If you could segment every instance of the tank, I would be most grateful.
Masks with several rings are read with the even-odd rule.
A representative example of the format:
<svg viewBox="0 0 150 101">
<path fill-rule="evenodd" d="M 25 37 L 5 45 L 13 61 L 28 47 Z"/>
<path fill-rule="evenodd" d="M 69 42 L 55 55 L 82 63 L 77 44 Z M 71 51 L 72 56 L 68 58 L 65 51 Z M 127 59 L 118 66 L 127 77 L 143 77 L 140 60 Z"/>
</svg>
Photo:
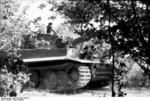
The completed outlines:
<svg viewBox="0 0 150 101">
<path fill-rule="evenodd" d="M 47 34 L 38 34 L 37 39 L 38 40 L 39 40 L 43 39 L 48 41 L 51 42 L 51 47 L 41 46 L 39 48 L 31 49 L 24 49 L 18 50 L 18 55 L 19 53 L 20 57 L 26 64 L 28 66 L 31 73 L 31 77 L 30 79 L 32 83 L 33 83 L 35 88 L 47 89 L 51 90 L 60 91 L 76 89 L 82 88 L 90 84 L 90 85 L 98 81 L 99 85 L 108 82 L 110 79 L 110 72 L 111 70 L 105 66 L 100 65 L 100 60 L 94 59 L 91 60 L 87 59 L 80 58 L 80 54 L 79 50 L 75 47 L 71 47 L 64 44 L 61 39 L 55 36 Z M 73 44 L 75 45 L 75 40 Z"/>
</svg>

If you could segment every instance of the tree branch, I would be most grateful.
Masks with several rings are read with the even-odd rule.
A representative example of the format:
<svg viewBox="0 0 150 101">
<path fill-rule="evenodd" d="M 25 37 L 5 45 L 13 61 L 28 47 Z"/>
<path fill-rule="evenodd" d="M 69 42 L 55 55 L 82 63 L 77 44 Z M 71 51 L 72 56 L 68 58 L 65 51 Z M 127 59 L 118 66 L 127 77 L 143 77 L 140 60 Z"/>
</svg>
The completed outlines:
<svg viewBox="0 0 150 101">
<path fill-rule="evenodd" d="M 131 5 L 135 18 L 137 18 L 137 15 L 134 4 L 136 2 L 133 0 L 131 0 Z"/>
</svg>

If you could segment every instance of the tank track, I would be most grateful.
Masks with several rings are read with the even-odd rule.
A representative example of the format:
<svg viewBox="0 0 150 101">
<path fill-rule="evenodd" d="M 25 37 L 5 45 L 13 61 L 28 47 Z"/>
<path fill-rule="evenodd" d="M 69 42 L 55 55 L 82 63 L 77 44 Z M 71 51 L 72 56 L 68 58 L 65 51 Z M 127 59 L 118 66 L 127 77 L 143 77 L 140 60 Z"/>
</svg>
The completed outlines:
<svg viewBox="0 0 150 101">
<path fill-rule="evenodd" d="M 47 67 L 43 68 L 37 68 L 36 70 L 39 74 L 36 74 L 39 76 L 36 76 L 35 69 L 31 70 L 35 72 L 33 74 L 34 80 L 31 76 L 31 81 L 32 79 L 34 83 L 39 83 L 34 85 L 38 85 L 38 88 L 46 89 L 56 91 L 64 91 L 73 90 L 81 88 L 85 86 L 90 82 L 91 78 L 91 72 L 89 67 L 85 65 L 81 64 L 77 64 L 69 62 L 65 63 L 64 63 Z M 38 75 L 40 74 L 40 76 Z M 40 82 L 37 82 L 38 81 Z"/>
</svg>

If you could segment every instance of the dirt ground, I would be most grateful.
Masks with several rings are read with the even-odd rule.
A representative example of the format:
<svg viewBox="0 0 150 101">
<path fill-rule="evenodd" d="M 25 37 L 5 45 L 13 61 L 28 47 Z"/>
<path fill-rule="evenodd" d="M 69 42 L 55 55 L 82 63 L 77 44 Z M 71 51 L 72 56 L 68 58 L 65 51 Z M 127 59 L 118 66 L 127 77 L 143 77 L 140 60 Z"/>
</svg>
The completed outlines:
<svg viewBox="0 0 150 101">
<path fill-rule="evenodd" d="M 66 96 L 75 97 L 111 97 L 111 91 L 110 87 L 104 87 L 106 88 L 96 89 L 80 90 L 77 92 L 75 92 L 70 94 L 62 93 L 64 94 L 49 92 L 51 91 L 37 90 L 34 89 L 30 90 L 25 90 L 24 92 L 19 95 L 19 97 L 46 97 L 44 96 L 49 97 L 68 97 Z M 124 97 L 150 97 L 150 88 L 125 88 L 121 91 L 125 91 L 124 92 L 128 94 Z"/>
</svg>

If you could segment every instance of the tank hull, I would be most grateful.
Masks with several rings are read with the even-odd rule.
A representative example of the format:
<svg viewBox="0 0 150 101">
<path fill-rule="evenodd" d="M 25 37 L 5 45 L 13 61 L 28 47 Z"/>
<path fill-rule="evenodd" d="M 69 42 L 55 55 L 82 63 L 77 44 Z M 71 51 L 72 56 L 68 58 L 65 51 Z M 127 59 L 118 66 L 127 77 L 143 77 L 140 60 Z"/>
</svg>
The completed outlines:
<svg viewBox="0 0 150 101">
<path fill-rule="evenodd" d="M 68 51 L 65 49 L 52 49 L 54 50 L 48 49 L 28 49 L 26 50 L 21 50 L 17 52 L 22 55 L 21 56 L 21 57 L 25 63 L 26 63 L 30 70 L 33 76 L 32 77 L 34 78 L 31 78 L 35 84 L 34 84 L 36 88 L 38 86 L 42 88 L 46 88 L 59 91 L 60 90 L 72 89 L 76 89 L 84 87 L 91 82 L 100 82 L 109 81 L 110 77 L 108 70 L 104 67 L 100 66 L 97 66 L 96 69 L 92 67 L 95 65 L 99 64 L 101 62 L 94 60 L 90 60 L 80 59 L 73 55 L 72 55 L 70 51 L 68 56 Z M 71 87 L 65 87 L 69 85 Z M 62 84 L 63 81 L 67 81 L 63 83 Z"/>
</svg>

